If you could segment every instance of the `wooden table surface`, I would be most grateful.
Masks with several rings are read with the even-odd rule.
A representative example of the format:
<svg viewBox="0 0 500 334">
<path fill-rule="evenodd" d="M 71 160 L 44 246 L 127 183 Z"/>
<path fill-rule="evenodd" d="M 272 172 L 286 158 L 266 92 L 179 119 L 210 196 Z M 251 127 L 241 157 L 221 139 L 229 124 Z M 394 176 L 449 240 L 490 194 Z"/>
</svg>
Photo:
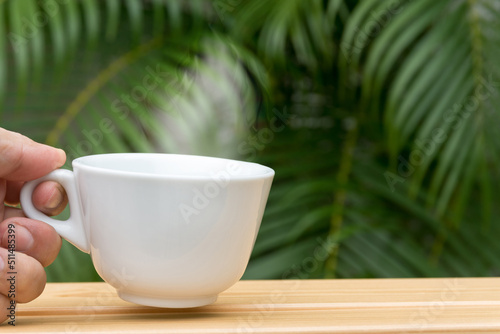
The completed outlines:
<svg viewBox="0 0 500 334">
<path fill-rule="evenodd" d="M 21 333 L 78 333 L 95 332 L 118 333 L 444 333 L 500 333 L 500 278 L 447 279 L 400 279 L 338 280 L 256 281 L 241 281 L 221 295 L 216 303 L 209 306 L 190 309 L 164 309 L 141 306 L 120 300 L 113 289 L 105 283 L 68 283 L 48 284 L 42 296 L 31 303 L 18 305 L 15 328 L 4 323 L 0 327 L 0 332 Z"/>
</svg>

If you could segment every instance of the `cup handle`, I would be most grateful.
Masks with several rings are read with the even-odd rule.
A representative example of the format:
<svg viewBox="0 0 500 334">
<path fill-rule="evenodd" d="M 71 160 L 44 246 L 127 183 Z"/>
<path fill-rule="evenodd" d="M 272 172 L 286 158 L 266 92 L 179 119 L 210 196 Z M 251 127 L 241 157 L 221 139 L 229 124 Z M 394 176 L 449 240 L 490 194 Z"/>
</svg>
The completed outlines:
<svg viewBox="0 0 500 334">
<path fill-rule="evenodd" d="M 52 172 L 43 177 L 26 183 L 21 190 L 20 198 L 21 206 L 27 217 L 45 222 L 53 227 L 59 235 L 68 241 L 82 251 L 86 253 L 90 253 L 90 247 L 84 226 L 74 174 L 68 170 L 60 169 Z M 68 197 L 70 208 L 70 216 L 68 220 L 62 221 L 54 219 L 46 215 L 35 208 L 32 202 L 32 194 L 37 185 L 45 181 L 54 181 L 60 183 L 64 188 Z"/>
</svg>

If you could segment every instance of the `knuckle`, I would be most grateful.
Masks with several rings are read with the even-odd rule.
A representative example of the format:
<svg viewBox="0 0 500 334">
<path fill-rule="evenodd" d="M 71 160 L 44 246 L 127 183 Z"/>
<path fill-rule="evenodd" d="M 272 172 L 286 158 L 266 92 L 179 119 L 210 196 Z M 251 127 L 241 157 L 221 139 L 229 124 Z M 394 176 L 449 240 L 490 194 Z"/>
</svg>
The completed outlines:
<svg viewBox="0 0 500 334">
<path fill-rule="evenodd" d="M 43 291 L 46 281 L 46 274 L 41 264 L 35 259 L 22 253 L 14 252 L 14 256 L 8 258 L 9 263 L 13 266 L 9 271 L 5 273 L 6 279 L 0 281 L 0 294 L 7 296 L 11 296 L 16 302 L 25 303 L 31 301 L 39 296 Z M 7 260 L 6 254 L 2 254 L 4 261 Z"/>
<path fill-rule="evenodd" d="M 13 171 L 17 169 L 21 164 L 23 159 L 24 149 L 24 145 L 22 141 L 15 141 L 8 139 L 4 140 L 0 140 L 0 162 L 1 174 L 8 174 Z"/>
<path fill-rule="evenodd" d="M 9 307 L 11 303 L 10 304 L 10 300 L 7 296 L 0 294 L 0 309 L 3 310 L 8 310 Z M 6 320 L 9 319 L 9 314 L 5 312 L 1 312 L 0 315 L 0 324 Z"/>
<path fill-rule="evenodd" d="M 19 266 L 18 275 L 18 296 L 17 301 L 23 303 L 31 301 L 39 296 L 43 292 L 46 281 L 46 273 L 41 264 L 35 259 L 24 254 L 18 253 L 19 255 L 21 265 Z"/>
</svg>

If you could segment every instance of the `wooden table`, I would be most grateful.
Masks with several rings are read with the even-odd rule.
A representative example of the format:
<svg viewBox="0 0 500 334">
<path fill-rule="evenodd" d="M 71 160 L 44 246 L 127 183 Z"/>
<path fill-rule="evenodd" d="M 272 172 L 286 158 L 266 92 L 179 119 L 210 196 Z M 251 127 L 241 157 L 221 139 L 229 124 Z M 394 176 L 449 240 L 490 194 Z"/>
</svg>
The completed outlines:
<svg viewBox="0 0 500 334">
<path fill-rule="evenodd" d="M 500 278 L 460 279 L 397 279 L 341 280 L 267 281 L 241 281 L 221 295 L 216 303 L 205 307 L 190 309 L 164 309 L 140 306 L 120 300 L 112 288 L 104 283 L 73 283 L 49 284 L 40 298 L 28 304 L 18 305 L 15 328 L 4 323 L 0 328 L 0 332 L 23 333 L 74 333 L 95 332 L 118 333 L 435 333 L 500 333 Z"/>
</svg>

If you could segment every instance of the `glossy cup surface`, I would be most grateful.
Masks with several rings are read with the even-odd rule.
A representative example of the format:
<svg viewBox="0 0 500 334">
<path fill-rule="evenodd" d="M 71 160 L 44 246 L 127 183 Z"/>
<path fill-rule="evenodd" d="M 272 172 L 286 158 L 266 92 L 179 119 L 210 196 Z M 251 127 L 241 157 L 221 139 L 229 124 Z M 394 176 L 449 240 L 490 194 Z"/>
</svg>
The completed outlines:
<svg viewBox="0 0 500 334">
<path fill-rule="evenodd" d="M 83 157 L 72 161 L 85 233 L 90 246 L 90 253 L 97 271 L 102 278 L 117 289 L 120 297 L 144 305 L 171 307 L 188 307 L 204 305 L 215 301 L 217 295 L 232 285 L 241 278 L 248 262 L 259 228 L 274 174 L 273 169 L 257 164 L 207 157 L 160 154 L 108 154 Z"/>
</svg>

